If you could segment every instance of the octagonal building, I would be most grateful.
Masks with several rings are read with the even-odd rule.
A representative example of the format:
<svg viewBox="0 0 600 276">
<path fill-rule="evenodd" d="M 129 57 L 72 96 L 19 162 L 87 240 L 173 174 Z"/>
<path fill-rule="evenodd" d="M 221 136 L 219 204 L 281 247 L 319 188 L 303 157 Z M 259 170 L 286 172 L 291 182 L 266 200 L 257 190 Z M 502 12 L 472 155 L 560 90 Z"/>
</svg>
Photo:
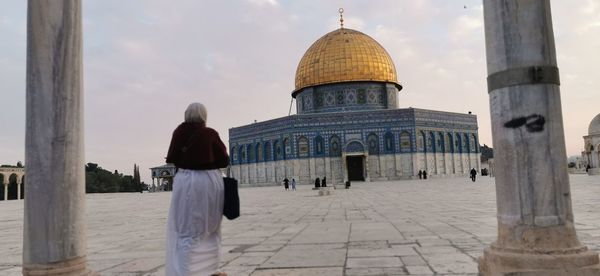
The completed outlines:
<svg viewBox="0 0 600 276">
<path fill-rule="evenodd" d="M 347 28 L 340 28 L 325 35 L 311 45 L 298 64 L 295 80 L 295 88 L 290 95 L 296 99 L 296 109 L 298 114 L 229 129 L 229 141 L 231 160 L 231 173 L 243 185 L 277 185 L 285 178 L 294 179 L 301 184 L 312 184 L 316 178 L 326 177 L 328 183 L 342 183 L 346 181 L 380 181 L 418 178 L 418 171 L 427 171 L 428 177 L 466 176 L 472 167 L 479 171 L 480 160 L 477 119 L 475 115 L 411 108 L 398 108 L 398 95 L 402 87 L 398 81 L 395 67 L 391 57 L 379 43 L 366 34 Z"/>
</svg>

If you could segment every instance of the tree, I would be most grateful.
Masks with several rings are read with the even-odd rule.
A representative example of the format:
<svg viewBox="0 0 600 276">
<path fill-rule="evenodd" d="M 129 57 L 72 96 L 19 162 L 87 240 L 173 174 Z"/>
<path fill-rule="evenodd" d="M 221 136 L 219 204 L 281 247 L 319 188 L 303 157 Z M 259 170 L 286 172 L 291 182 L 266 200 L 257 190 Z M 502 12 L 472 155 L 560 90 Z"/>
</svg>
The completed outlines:
<svg viewBox="0 0 600 276">
<path fill-rule="evenodd" d="M 481 161 L 484 162 L 488 160 L 489 159 L 493 158 L 493 148 L 489 147 L 485 144 L 484 145 L 480 147 L 481 157 Z"/>
<path fill-rule="evenodd" d="M 94 163 L 87 163 L 85 168 L 86 174 L 86 193 L 102 193 L 125 192 L 133 192 L 137 190 L 133 184 L 133 176 L 120 174 L 116 169 L 113 174 L 110 171 L 106 170 Z"/>
<path fill-rule="evenodd" d="M 139 168 L 140 167 L 135 164 L 134 165 L 133 183 L 133 185 L 137 192 L 138 191 L 142 191 L 141 178 L 140 180 Z"/>
</svg>

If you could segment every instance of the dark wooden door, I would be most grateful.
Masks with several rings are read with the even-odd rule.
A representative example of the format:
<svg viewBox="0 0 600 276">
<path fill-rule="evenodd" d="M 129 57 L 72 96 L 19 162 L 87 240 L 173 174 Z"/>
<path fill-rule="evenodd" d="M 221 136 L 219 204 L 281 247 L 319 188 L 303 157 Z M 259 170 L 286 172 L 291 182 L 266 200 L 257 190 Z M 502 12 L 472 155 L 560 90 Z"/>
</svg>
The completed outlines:
<svg viewBox="0 0 600 276">
<path fill-rule="evenodd" d="M 364 181 L 364 173 L 363 160 L 363 156 L 348 156 L 347 159 L 348 179 L 351 181 Z"/>
</svg>

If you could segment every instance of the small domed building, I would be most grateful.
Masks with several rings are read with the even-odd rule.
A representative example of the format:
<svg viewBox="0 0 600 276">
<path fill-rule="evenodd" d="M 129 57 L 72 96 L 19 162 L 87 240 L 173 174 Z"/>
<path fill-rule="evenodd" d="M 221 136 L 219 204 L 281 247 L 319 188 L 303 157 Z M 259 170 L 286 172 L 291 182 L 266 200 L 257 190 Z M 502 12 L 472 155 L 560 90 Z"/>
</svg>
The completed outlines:
<svg viewBox="0 0 600 276">
<path fill-rule="evenodd" d="M 584 163 L 587 168 L 588 175 L 596 175 L 600 174 L 600 153 L 599 149 L 600 145 L 600 113 L 592 119 L 588 128 L 588 135 L 583 137 L 584 139 L 584 150 L 582 153 L 582 158 Z"/>
<path fill-rule="evenodd" d="M 280 183 L 286 177 L 302 184 L 313 183 L 316 178 L 327 178 L 327 183 L 342 183 L 348 180 L 357 181 L 376 181 L 418 178 L 418 170 L 427 171 L 428 177 L 464 176 L 474 167 L 479 172 L 480 164 L 477 117 L 473 115 L 412 108 L 399 108 L 398 95 L 403 87 L 398 81 L 395 67 L 391 57 L 379 43 L 369 36 L 358 31 L 342 27 L 325 35 L 312 44 L 298 63 L 295 80 L 295 88 L 290 95 L 296 100 L 297 114 L 229 129 L 229 138 L 232 175 L 244 185 L 272 185 Z"/>
</svg>

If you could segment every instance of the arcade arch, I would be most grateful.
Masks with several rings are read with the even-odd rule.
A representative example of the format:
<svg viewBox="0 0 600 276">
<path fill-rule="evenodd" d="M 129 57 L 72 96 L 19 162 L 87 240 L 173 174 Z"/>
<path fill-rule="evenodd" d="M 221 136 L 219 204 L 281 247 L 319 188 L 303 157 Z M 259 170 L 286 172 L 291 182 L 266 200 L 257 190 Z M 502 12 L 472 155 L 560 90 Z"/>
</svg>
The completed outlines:
<svg viewBox="0 0 600 276">
<path fill-rule="evenodd" d="M 21 167 L 0 167 L 0 182 L 2 189 L 0 189 L 0 200 L 10 200 L 15 199 L 19 200 L 24 198 L 24 183 L 25 169 Z"/>
</svg>

